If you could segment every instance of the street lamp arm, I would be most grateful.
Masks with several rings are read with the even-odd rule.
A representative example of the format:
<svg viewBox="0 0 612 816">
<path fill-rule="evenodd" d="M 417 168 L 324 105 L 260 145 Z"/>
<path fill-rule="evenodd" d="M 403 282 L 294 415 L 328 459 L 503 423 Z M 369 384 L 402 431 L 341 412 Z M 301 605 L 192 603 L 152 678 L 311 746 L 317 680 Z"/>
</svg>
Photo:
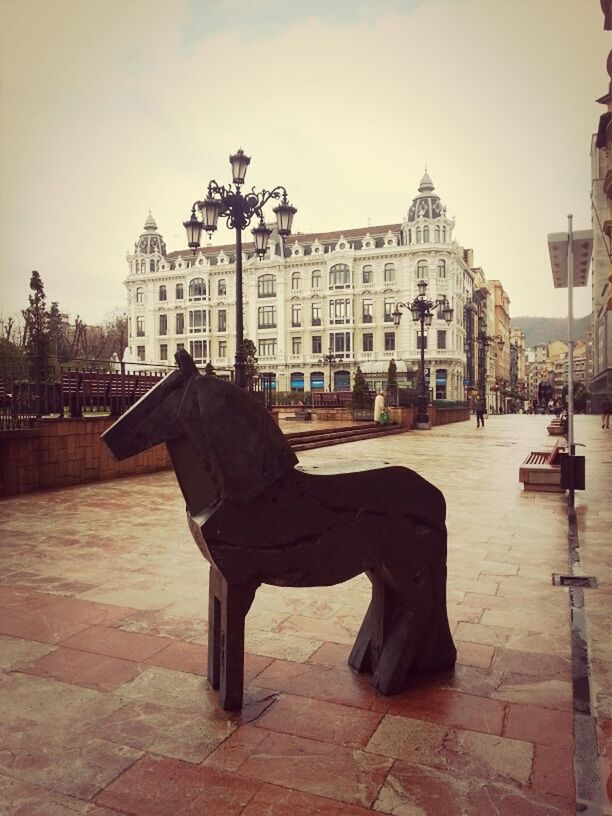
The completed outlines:
<svg viewBox="0 0 612 816">
<path fill-rule="evenodd" d="M 252 193 L 258 197 L 258 207 L 262 208 L 266 203 L 272 199 L 281 199 L 282 196 L 287 201 L 287 192 L 285 186 L 279 185 L 269 191 L 263 189 L 260 193 L 256 193 L 254 186 L 252 189 Z"/>
</svg>

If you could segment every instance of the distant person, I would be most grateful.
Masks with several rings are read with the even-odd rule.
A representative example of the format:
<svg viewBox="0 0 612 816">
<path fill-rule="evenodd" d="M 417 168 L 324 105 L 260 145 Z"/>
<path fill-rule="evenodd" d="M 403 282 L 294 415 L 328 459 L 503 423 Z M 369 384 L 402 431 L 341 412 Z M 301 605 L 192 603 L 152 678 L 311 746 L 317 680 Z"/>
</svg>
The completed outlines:
<svg viewBox="0 0 612 816">
<path fill-rule="evenodd" d="M 385 398 L 385 393 L 382 391 L 378 391 L 374 403 L 374 421 L 380 424 L 381 422 L 381 414 L 386 411 Z"/>
<path fill-rule="evenodd" d="M 483 427 L 484 429 L 484 416 L 486 412 L 486 403 L 484 398 L 478 398 L 476 402 L 476 415 L 477 421 L 476 428 Z"/>
<path fill-rule="evenodd" d="M 601 404 L 602 418 L 602 428 L 609 429 L 610 415 L 611 407 L 611 402 L 607 394 L 603 399 Z"/>
</svg>

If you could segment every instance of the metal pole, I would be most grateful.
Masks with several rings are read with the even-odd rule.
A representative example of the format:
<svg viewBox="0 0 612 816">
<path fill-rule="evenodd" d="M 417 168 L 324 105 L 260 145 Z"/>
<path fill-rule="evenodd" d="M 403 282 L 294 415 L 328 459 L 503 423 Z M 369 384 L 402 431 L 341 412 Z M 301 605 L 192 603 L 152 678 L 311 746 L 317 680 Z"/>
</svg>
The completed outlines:
<svg viewBox="0 0 612 816">
<path fill-rule="evenodd" d="M 575 496 L 574 485 L 574 459 L 575 451 L 573 422 L 574 418 L 573 364 L 573 214 L 568 214 L 568 254 L 567 258 L 568 278 L 568 372 L 567 411 L 567 438 L 569 449 L 569 483 L 568 506 L 574 507 Z"/>
<path fill-rule="evenodd" d="M 242 274 L 242 242 L 241 227 L 237 225 L 236 228 L 236 339 L 235 372 L 236 384 L 241 388 L 246 388 L 246 371 L 245 356 L 243 346 L 243 313 Z"/>
<path fill-rule="evenodd" d="M 427 407 L 427 388 L 425 376 L 425 351 L 424 342 L 425 334 L 424 330 L 425 320 L 425 313 L 421 309 L 420 318 L 421 350 L 420 359 L 421 368 L 420 375 L 420 385 L 419 412 L 417 418 L 417 423 L 424 424 L 428 422 Z"/>
</svg>

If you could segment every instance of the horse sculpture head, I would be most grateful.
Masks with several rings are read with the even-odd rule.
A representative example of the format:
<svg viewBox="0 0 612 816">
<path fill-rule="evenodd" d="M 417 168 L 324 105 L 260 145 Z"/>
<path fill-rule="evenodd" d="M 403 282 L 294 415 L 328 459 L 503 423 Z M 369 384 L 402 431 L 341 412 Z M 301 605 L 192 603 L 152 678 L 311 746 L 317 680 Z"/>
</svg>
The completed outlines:
<svg viewBox="0 0 612 816">
<path fill-rule="evenodd" d="M 123 460 L 162 442 L 166 444 L 190 513 L 194 515 L 222 500 L 247 502 L 295 466 L 297 458 L 266 408 L 247 392 L 215 376 L 200 376 L 190 355 L 182 348 L 174 355 L 179 368 L 165 377 L 126 412 L 102 435 L 102 440 L 116 459 Z"/>
</svg>

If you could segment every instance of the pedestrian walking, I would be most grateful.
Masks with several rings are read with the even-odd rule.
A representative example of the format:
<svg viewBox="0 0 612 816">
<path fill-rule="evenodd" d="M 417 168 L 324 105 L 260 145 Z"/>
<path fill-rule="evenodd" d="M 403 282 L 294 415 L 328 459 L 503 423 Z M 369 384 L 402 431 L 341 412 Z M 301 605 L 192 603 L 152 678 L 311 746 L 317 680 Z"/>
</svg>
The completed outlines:
<svg viewBox="0 0 612 816">
<path fill-rule="evenodd" d="M 381 415 L 386 411 L 385 398 L 385 393 L 382 391 L 378 391 L 374 403 L 374 421 L 380 424 L 381 422 Z"/>
<path fill-rule="evenodd" d="M 478 398 L 476 402 L 476 413 L 477 423 L 476 427 L 478 428 L 482 426 L 484 429 L 484 417 L 486 410 L 486 403 L 484 398 Z"/>
<path fill-rule="evenodd" d="M 602 428 L 609 429 L 610 416 L 611 406 L 611 402 L 607 394 L 603 399 L 601 404 L 602 416 Z"/>
</svg>

